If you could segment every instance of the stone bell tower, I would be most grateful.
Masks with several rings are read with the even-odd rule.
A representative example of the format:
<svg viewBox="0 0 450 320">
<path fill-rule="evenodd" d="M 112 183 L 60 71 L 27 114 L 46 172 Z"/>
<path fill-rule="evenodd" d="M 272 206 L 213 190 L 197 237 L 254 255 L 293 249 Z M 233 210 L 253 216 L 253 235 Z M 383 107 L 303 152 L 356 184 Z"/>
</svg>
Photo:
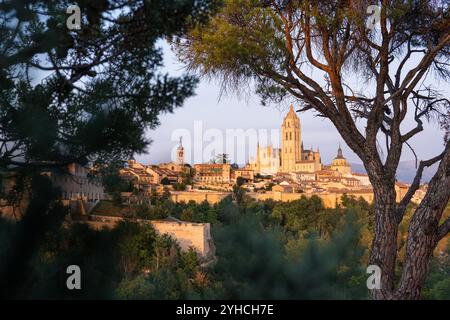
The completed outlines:
<svg viewBox="0 0 450 320">
<path fill-rule="evenodd" d="M 301 135 L 301 126 L 300 121 L 296 113 L 293 108 L 293 106 L 291 103 L 290 109 L 283 121 L 281 133 L 282 140 L 281 143 L 281 172 L 294 172 L 296 163 L 301 161 L 301 142 L 302 144 Z"/>
</svg>

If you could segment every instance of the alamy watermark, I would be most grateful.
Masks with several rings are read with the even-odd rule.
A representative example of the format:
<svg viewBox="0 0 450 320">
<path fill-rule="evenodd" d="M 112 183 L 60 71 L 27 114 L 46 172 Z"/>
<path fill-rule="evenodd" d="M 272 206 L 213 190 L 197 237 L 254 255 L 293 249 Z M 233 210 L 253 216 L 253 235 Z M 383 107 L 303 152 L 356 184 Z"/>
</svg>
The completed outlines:
<svg viewBox="0 0 450 320">
<path fill-rule="evenodd" d="M 71 5 L 66 9 L 66 13 L 71 15 L 66 19 L 66 25 L 69 30 L 80 30 L 81 28 L 81 11 L 79 6 L 75 5 Z"/>
<path fill-rule="evenodd" d="M 67 267 L 66 272 L 69 275 L 66 281 L 66 285 L 69 290 L 81 290 L 81 270 L 79 266 L 77 265 L 71 265 Z"/>
<path fill-rule="evenodd" d="M 174 144 L 171 153 L 171 158 L 174 162 L 177 157 L 177 153 L 178 143 L 181 136 L 183 143 L 185 162 L 190 163 L 205 163 L 219 154 L 229 154 L 231 163 L 245 163 L 249 160 L 251 152 L 256 152 L 258 143 L 262 146 L 269 146 L 277 147 L 281 140 L 280 129 L 251 128 L 247 129 L 237 128 L 228 128 L 224 129 L 212 128 L 205 128 L 204 121 L 194 121 L 192 130 L 185 128 L 179 128 L 174 130 L 171 135 L 171 140 Z"/>
<path fill-rule="evenodd" d="M 371 15 L 370 16 L 369 19 L 367 23 L 367 27 L 372 30 L 373 29 L 374 29 L 376 24 L 380 22 L 381 7 L 378 5 L 371 5 L 367 7 L 366 13 Z"/>
<path fill-rule="evenodd" d="M 71 5 L 66 9 L 66 13 L 70 15 L 66 20 L 66 25 L 69 30 L 81 30 L 81 8 L 77 5 Z M 369 5 L 366 10 L 366 13 L 370 15 L 367 23 L 367 27 L 372 30 L 374 29 L 376 24 L 380 22 L 381 6 L 377 5 Z"/>
<path fill-rule="evenodd" d="M 377 290 L 381 289 L 381 276 L 382 272 L 380 267 L 376 265 L 369 265 L 367 268 L 366 273 L 371 275 L 368 278 L 366 282 L 367 288 L 370 290 Z"/>
</svg>

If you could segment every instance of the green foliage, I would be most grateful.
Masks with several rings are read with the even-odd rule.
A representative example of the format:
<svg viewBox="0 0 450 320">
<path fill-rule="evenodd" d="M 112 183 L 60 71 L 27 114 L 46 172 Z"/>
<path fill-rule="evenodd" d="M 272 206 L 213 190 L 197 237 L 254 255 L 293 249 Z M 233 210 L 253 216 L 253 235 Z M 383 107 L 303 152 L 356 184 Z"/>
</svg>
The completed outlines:
<svg viewBox="0 0 450 320">
<path fill-rule="evenodd" d="M 186 185 L 184 186 L 191 185 L 193 184 L 194 169 L 187 165 L 185 165 L 185 169 L 189 169 L 189 172 L 185 173 L 182 174 L 182 184 Z"/>
<path fill-rule="evenodd" d="M 193 295 L 201 295 L 203 283 L 203 279 L 197 279 L 198 274 L 202 274 L 199 268 L 199 262 L 195 253 L 192 249 L 186 252 L 181 252 L 177 244 L 170 237 L 162 235 L 155 238 L 152 248 L 153 252 L 151 263 L 147 267 L 147 272 L 143 274 L 137 274 L 136 276 L 124 278 L 119 284 L 116 293 L 117 297 L 121 299 L 180 299 L 187 298 Z"/>
<path fill-rule="evenodd" d="M 240 176 L 238 177 L 237 177 L 236 181 L 236 185 L 239 187 L 243 185 L 245 181 L 246 180 L 242 177 Z"/>
<path fill-rule="evenodd" d="M 99 172 L 102 178 L 102 183 L 106 192 L 110 193 L 125 192 L 132 192 L 134 188 L 131 182 L 124 179 L 119 175 L 119 171 L 123 166 L 123 161 L 115 161 L 108 164 L 109 165 L 102 166 Z"/>
<path fill-rule="evenodd" d="M 118 286 L 116 290 L 116 294 L 119 299 L 138 299 L 140 300 L 147 299 L 153 295 L 155 290 L 153 285 L 147 280 L 147 276 L 145 274 L 141 274 L 137 276 L 132 278 L 126 278 L 121 281 Z"/>
<path fill-rule="evenodd" d="M 177 183 L 173 185 L 173 189 L 176 191 L 185 191 L 187 187 L 185 183 Z"/>
<path fill-rule="evenodd" d="M 147 218 L 153 220 L 159 219 L 163 219 L 169 216 L 170 211 L 164 203 L 159 203 L 153 206 L 152 206 L 148 212 Z"/>
<path fill-rule="evenodd" d="M 233 223 L 215 229 L 214 236 L 218 260 L 213 272 L 224 287 L 225 298 L 238 299 L 301 299 L 360 298 L 367 298 L 364 269 L 360 261 L 363 251 L 359 243 L 359 229 L 350 222 L 339 232 L 333 235 L 331 241 L 325 243 L 312 237 L 297 254 L 297 258 L 293 259 L 286 254 L 286 250 L 282 240 L 283 236 L 276 230 L 270 231 L 263 228 L 260 220 L 248 214 Z"/>
<path fill-rule="evenodd" d="M 170 185 L 170 181 L 167 177 L 163 177 L 165 178 L 161 179 L 161 184 L 164 185 Z"/>
<path fill-rule="evenodd" d="M 183 252 L 171 237 L 158 235 L 150 224 L 139 224 L 132 222 L 121 222 L 116 229 L 96 231 L 83 224 L 74 224 L 61 228 L 56 222 L 35 248 L 34 258 L 23 267 L 26 275 L 15 288 L 14 297 L 29 298 L 112 299 L 203 299 L 365 299 L 369 297 L 366 287 L 367 275 L 365 271 L 370 237 L 372 206 L 359 199 L 345 198 L 343 202 L 346 206 L 335 209 L 325 209 L 319 198 L 303 198 L 299 200 L 285 203 L 269 200 L 263 202 L 247 201 L 243 203 L 245 215 L 229 197 L 214 205 L 192 202 L 175 204 L 160 198 L 156 206 L 141 205 L 137 207 L 147 218 L 155 207 L 177 217 L 181 216 L 188 221 L 212 223 L 212 234 L 216 248 L 216 264 L 207 269 L 201 267 L 199 260 L 194 250 Z M 423 293 L 425 299 L 448 299 L 449 255 L 448 248 L 445 254 L 433 258 L 428 278 Z M 0 219 L 0 274 L 5 268 L 5 252 L 16 247 L 17 235 L 24 231 L 20 225 L 12 224 Z M 83 273 L 83 291 L 70 291 L 65 289 L 65 268 L 71 264 L 79 265 Z"/>
<path fill-rule="evenodd" d="M 215 159 L 215 162 L 213 163 L 224 164 L 228 163 L 230 162 L 229 157 L 229 155 L 224 153 L 222 154 L 218 154 Z"/>
<path fill-rule="evenodd" d="M 197 205 L 194 201 L 190 201 L 190 202 L 186 204 L 184 203 L 180 203 L 176 204 L 175 209 L 172 213 L 173 216 L 183 221 L 195 222 L 200 223 L 207 223 L 205 222 L 213 223 L 217 223 L 217 205 L 210 206 L 210 205 L 207 201 L 203 201 L 202 203 Z"/>
<path fill-rule="evenodd" d="M 228 74 L 232 86 L 236 88 L 239 81 L 255 75 L 254 66 L 259 65 L 261 69 L 276 69 L 285 65 L 287 55 L 285 43 L 282 37 L 283 33 L 281 19 L 275 15 L 269 7 L 261 6 L 258 0 L 239 0 L 237 1 L 226 1 L 221 13 L 210 20 L 207 26 L 200 26 L 191 31 L 188 46 L 180 46 L 180 56 L 190 63 L 193 68 L 201 68 L 201 72 L 207 74 L 215 74 L 226 81 Z M 236 22 L 232 17 L 239 17 L 240 24 Z"/>
<path fill-rule="evenodd" d="M 120 207 L 122 205 L 122 201 L 121 192 L 119 191 L 115 191 L 111 193 L 112 199 L 113 204 L 118 207 Z"/>
<path fill-rule="evenodd" d="M 164 200 L 169 200 L 170 198 L 170 190 L 166 187 L 164 187 L 163 192 L 162 196 L 161 194 L 161 199 Z"/>
<path fill-rule="evenodd" d="M 305 230 L 312 229 L 317 230 L 316 226 L 319 224 L 320 213 L 325 210 L 320 198 L 314 196 L 309 199 L 302 195 L 301 199 L 285 203 L 278 203 L 274 208 L 271 217 L 288 231 L 294 232 L 298 232 L 301 230 Z"/>
<path fill-rule="evenodd" d="M 186 1 L 180 2 L 154 1 L 151 7 L 145 6 L 142 0 L 119 5 L 113 1 L 104 1 L 98 6 L 81 3 L 82 14 L 86 15 L 80 32 L 73 32 L 66 27 L 66 8 L 73 3 L 66 1 L 51 2 L 43 1 L 22 1 L 16 4 L 7 2 L 2 5 L 0 13 L 0 63 L 1 67 L 0 82 L 6 84 L 0 86 L 1 120 L 8 126 L 2 126 L 2 136 L 22 152 L 23 165 L 29 165 L 29 161 L 53 161 L 57 163 L 97 161 L 102 162 L 114 159 L 127 159 L 134 153 L 143 151 L 149 142 L 144 136 L 144 131 L 159 124 L 158 116 L 181 106 L 186 98 L 192 95 L 197 79 L 187 75 L 175 78 L 161 72 L 162 52 L 156 45 L 158 40 L 185 32 L 187 26 L 203 21 L 213 6 L 213 1 Z M 45 80 L 34 83 L 33 75 L 43 70 L 47 72 Z M 5 164 L 17 159 L 6 153 Z M 111 15 L 113 19 L 102 19 L 106 15 Z"/>
<path fill-rule="evenodd" d="M 450 239 L 448 239 L 446 245 L 446 250 L 443 254 L 433 257 L 430 263 L 428 276 L 422 293 L 422 298 L 426 299 L 443 300 L 450 300 Z"/>
<path fill-rule="evenodd" d="M 127 222 L 122 222 L 118 229 L 124 240 L 119 245 L 119 250 L 121 257 L 121 262 L 120 267 L 125 276 L 136 274 L 152 265 L 152 252 L 151 248 L 156 240 L 156 233 L 150 224 L 139 225 Z"/>
<path fill-rule="evenodd" d="M 232 193 L 234 201 L 236 201 L 237 204 L 239 208 L 243 207 L 246 195 L 246 191 L 245 188 L 242 187 L 236 184 L 236 185 L 233 186 L 233 193 Z"/>
<path fill-rule="evenodd" d="M 159 125 L 159 116 L 181 106 L 187 97 L 192 96 L 198 79 L 189 75 L 171 77 L 162 70 L 162 51 L 158 46 L 158 41 L 184 33 L 189 26 L 204 22 L 214 6 L 212 1 L 175 1 L 155 0 L 150 7 L 143 1 L 99 1 L 96 5 L 88 1 L 78 1 L 83 17 L 80 31 L 69 30 L 65 22 L 68 17 L 66 10 L 73 2 L 64 0 L 60 1 L 26 0 L 22 1 L 2 1 L 0 8 L 0 132 L 2 143 L 0 150 L 0 165 L 3 170 L 18 173 L 32 179 L 29 206 L 16 239 L 9 244 L 13 248 L 2 253 L 8 264 L 0 274 L 0 297 L 14 297 L 14 290 L 22 290 L 14 281 L 21 282 L 32 259 L 44 236 L 56 222 L 62 223 L 60 216 L 68 212 L 56 201 L 58 195 L 40 175 L 51 168 L 56 170 L 74 162 L 80 164 L 94 163 L 98 169 L 131 157 L 136 153 L 144 151 L 150 142 L 145 136 L 145 131 Z M 116 202 L 118 193 L 130 187 L 120 181 L 112 174 L 106 173 L 104 181 L 108 189 L 114 193 Z"/>
<path fill-rule="evenodd" d="M 150 210 L 150 206 L 146 203 L 142 203 L 144 204 L 140 204 L 135 207 L 135 213 L 136 217 L 143 219 L 147 218 L 151 209 Z"/>
<path fill-rule="evenodd" d="M 120 222 L 116 229 L 96 231 L 83 224 L 75 224 L 62 228 L 57 227 L 44 235 L 44 240 L 35 249 L 32 260 L 22 266 L 26 270 L 19 282 L 15 282 L 13 290 L 6 292 L 5 296 L 19 298 L 73 299 L 109 299 L 116 298 L 175 299 L 193 297 L 202 297 L 208 282 L 208 277 L 201 268 L 196 253 L 192 250 L 182 253 L 176 242 L 167 235 L 159 236 L 149 224 L 138 224 L 130 222 Z M 5 251 L 16 246 L 17 237 L 22 231 L 20 226 L 0 219 L 0 234 L 5 240 L 0 248 L 0 257 L 4 257 Z M 82 271 L 83 290 L 67 290 L 65 285 L 67 277 L 66 268 L 72 264 L 79 265 Z M 0 261 L 0 274 L 6 269 L 5 259 Z"/>
<path fill-rule="evenodd" d="M 271 191 L 273 186 L 275 185 L 272 183 L 270 183 L 263 188 L 267 191 Z"/>
<path fill-rule="evenodd" d="M 193 210 L 190 208 L 185 208 L 187 209 L 183 209 L 182 214 L 181 212 L 180 219 L 183 221 L 192 221 L 193 217 Z"/>
<path fill-rule="evenodd" d="M 271 102 L 278 103 L 288 97 L 299 99 L 307 104 L 311 104 L 306 91 L 300 90 L 302 94 L 294 93 L 301 84 L 315 91 L 317 83 L 311 86 L 311 79 L 306 81 L 303 66 L 307 65 L 318 71 L 325 71 L 323 65 L 336 64 L 337 68 L 349 69 L 364 77 L 368 77 L 370 65 L 362 58 L 367 54 L 365 47 L 377 42 L 376 33 L 370 31 L 361 33 L 370 17 L 366 11 L 371 1 L 360 1 L 344 3 L 336 0 L 318 1 L 292 1 L 284 3 L 284 10 L 280 3 L 254 0 L 225 0 L 218 13 L 205 24 L 196 26 L 177 46 L 179 57 L 193 69 L 204 75 L 216 78 L 226 87 L 239 92 L 251 90 L 251 83 L 256 92 L 262 99 L 262 103 Z M 443 2 L 431 2 L 426 0 L 408 1 L 385 2 L 388 24 L 398 26 L 390 40 L 393 47 L 392 54 L 404 54 L 408 38 L 414 48 L 425 49 L 426 42 L 436 44 L 444 29 L 430 27 L 433 20 L 437 25 L 446 23 L 446 8 Z M 346 53 L 345 62 L 323 57 L 324 54 L 332 54 L 330 50 L 334 46 L 340 47 L 343 43 L 347 44 L 342 50 Z M 448 79 L 448 69 L 439 67 L 437 72 Z M 440 57 L 445 56 L 445 49 L 438 52 Z M 305 60 L 298 59 L 298 55 L 305 55 Z"/>
</svg>

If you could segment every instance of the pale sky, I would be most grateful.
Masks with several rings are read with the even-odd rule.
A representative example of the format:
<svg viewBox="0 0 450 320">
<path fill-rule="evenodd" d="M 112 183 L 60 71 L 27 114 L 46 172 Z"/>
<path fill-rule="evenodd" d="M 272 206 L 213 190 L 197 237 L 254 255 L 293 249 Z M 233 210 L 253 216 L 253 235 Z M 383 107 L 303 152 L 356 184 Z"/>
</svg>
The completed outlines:
<svg viewBox="0 0 450 320">
<path fill-rule="evenodd" d="M 166 162 L 171 161 L 171 155 L 178 144 L 179 137 L 181 132 L 191 135 L 191 139 L 184 137 L 183 144 L 186 150 L 187 158 L 192 163 L 199 149 L 195 152 L 190 146 L 194 143 L 194 128 L 196 121 L 201 121 L 204 133 L 208 130 L 214 134 L 220 133 L 225 136 L 227 129 L 256 129 L 280 129 L 284 114 L 288 111 L 287 106 L 279 106 L 263 107 L 258 96 L 254 95 L 240 99 L 232 94 L 220 97 L 220 86 L 216 83 L 202 79 L 197 87 L 195 96 L 188 99 L 182 107 L 177 109 L 171 114 L 165 114 L 160 117 L 161 125 L 156 129 L 148 132 L 147 136 L 154 140 L 145 154 L 137 155 L 136 159 L 144 164 Z M 302 138 L 305 148 L 320 148 L 322 163 L 327 164 L 335 157 L 338 145 L 340 142 L 345 156 L 351 163 L 361 163 L 358 157 L 347 147 L 330 121 L 322 118 L 314 117 L 312 113 L 307 112 L 299 114 L 302 128 Z M 425 130 L 410 141 L 420 159 L 427 159 L 439 153 L 443 150 L 442 132 L 436 124 L 425 123 Z M 162 44 L 164 51 L 165 65 L 170 75 L 179 75 L 185 70 L 167 44 Z M 401 160 L 410 160 L 414 159 L 412 152 L 404 148 Z M 246 158 L 254 156 L 257 149 L 246 144 Z M 406 127 L 411 127 L 415 124 L 411 119 L 406 123 Z M 232 159 L 236 156 L 234 152 L 230 152 Z M 203 142 L 203 149 L 208 142 Z M 279 146 L 278 140 L 274 145 Z M 236 162 L 243 164 L 241 160 Z"/>
</svg>

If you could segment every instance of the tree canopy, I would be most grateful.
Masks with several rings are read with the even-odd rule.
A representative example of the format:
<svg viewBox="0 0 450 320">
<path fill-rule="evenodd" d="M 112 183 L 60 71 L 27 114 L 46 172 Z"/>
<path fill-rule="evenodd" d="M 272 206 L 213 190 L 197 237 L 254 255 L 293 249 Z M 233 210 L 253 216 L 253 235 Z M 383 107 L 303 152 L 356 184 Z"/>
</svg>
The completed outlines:
<svg viewBox="0 0 450 320">
<path fill-rule="evenodd" d="M 13 172 L 15 180 L 14 194 L 29 194 L 25 216 L 19 224 L 20 230 L 2 257 L 7 262 L 0 270 L 0 297 L 14 296 L 27 270 L 28 265 L 55 223 L 60 227 L 67 210 L 56 201 L 57 191 L 41 173 L 50 167 L 61 169 L 74 162 L 81 165 L 92 164 L 103 171 L 104 165 L 131 158 L 133 154 L 143 152 L 151 140 L 144 135 L 147 129 L 155 128 L 159 123 L 158 117 L 165 112 L 171 112 L 193 94 L 197 81 L 195 77 L 187 75 L 172 77 L 163 70 L 163 53 L 159 44 L 173 36 L 183 34 L 189 27 L 204 22 L 215 5 L 214 1 L 200 0 L 165 1 L 132 1 L 122 0 L 78 1 L 9 0 L 0 2 L 0 168 L 2 173 Z M 80 10 L 80 28 L 69 28 L 66 22 L 71 17 L 67 9 L 76 5 Z"/>
<path fill-rule="evenodd" d="M 185 99 L 193 94 L 197 80 L 191 76 L 172 77 L 164 72 L 162 51 L 159 45 L 160 41 L 185 32 L 187 28 L 204 20 L 212 8 L 214 2 L 193 0 L 181 1 L 87 1 L 3 1 L 0 5 L 0 133 L 1 140 L 0 163 L 2 167 L 13 166 L 30 167 L 43 162 L 61 164 L 72 162 L 81 163 L 129 158 L 134 153 L 144 151 L 150 140 L 144 136 L 144 131 L 159 124 L 158 116 L 182 105 Z M 70 29 L 65 25 L 69 15 L 66 11 L 69 5 L 79 5 L 81 12 L 81 29 Z"/>
</svg>

